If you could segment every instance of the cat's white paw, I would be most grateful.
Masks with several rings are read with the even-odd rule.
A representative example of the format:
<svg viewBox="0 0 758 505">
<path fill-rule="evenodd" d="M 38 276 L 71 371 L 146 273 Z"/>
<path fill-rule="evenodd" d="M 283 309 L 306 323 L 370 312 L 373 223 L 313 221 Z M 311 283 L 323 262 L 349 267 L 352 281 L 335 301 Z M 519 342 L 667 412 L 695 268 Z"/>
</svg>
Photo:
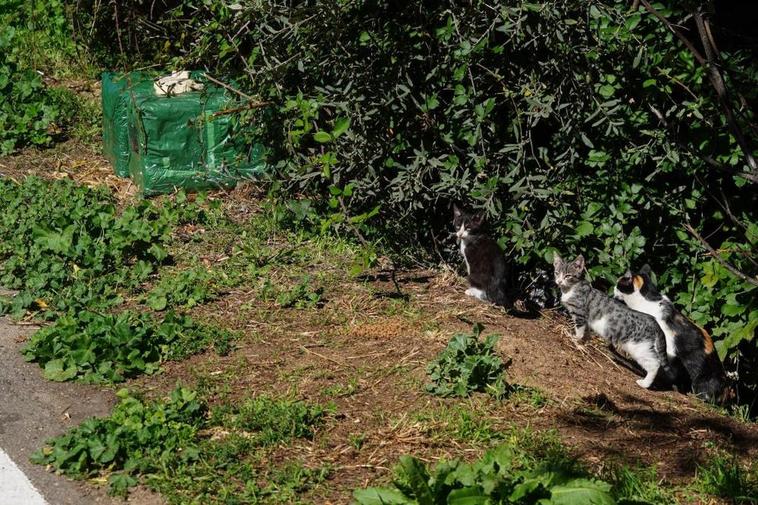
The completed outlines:
<svg viewBox="0 0 758 505">
<path fill-rule="evenodd" d="M 587 341 L 587 339 L 581 338 L 576 338 L 573 336 L 571 336 L 571 340 L 574 345 L 578 348 L 580 349 L 584 349 Z"/>
<path fill-rule="evenodd" d="M 648 380 L 647 378 L 642 378 L 644 379 L 640 379 L 636 380 L 637 384 L 641 387 L 647 389 L 651 386 L 653 381 L 652 379 Z"/>
<path fill-rule="evenodd" d="M 477 298 L 478 299 L 483 301 L 487 301 L 486 293 L 483 291 L 479 289 L 471 287 L 472 288 L 468 288 L 465 292 L 466 295 Z"/>
</svg>

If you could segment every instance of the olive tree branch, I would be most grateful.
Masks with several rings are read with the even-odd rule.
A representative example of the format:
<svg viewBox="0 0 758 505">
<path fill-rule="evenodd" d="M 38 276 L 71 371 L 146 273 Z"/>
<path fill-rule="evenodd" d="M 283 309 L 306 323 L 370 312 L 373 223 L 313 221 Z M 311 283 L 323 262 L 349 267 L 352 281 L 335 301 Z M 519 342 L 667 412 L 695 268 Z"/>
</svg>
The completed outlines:
<svg viewBox="0 0 758 505">
<path fill-rule="evenodd" d="M 700 64 L 708 70 L 709 79 L 715 90 L 726 117 L 727 122 L 739 145 L 751 170 L 749 180 L 754 183 L 758 178 L 758 164 L 755 160 L 742 132 L 737 123 L 730 105 L 724 81 L 717 67 L 713 61 L 713 48 L 710 43 L 701 11 L 696 12 L 694 16 L 706 56 L 703 56 L 687 37 L 682 34 L 678 29 L 646 0 L 639 0 L 645 9 L 662 22 L 689 50 Z"/>
<path fill-rule="evenodd" d="M 758 287 L 758 279 L 747 275 L 739 270 L 721 257 L 715 249 L 688 223 L 684 223 L 684 228 L 708 250 L 710 255 L 715 259 L 725 268 L 740 279 L 753 285 Z"/>
</svg>

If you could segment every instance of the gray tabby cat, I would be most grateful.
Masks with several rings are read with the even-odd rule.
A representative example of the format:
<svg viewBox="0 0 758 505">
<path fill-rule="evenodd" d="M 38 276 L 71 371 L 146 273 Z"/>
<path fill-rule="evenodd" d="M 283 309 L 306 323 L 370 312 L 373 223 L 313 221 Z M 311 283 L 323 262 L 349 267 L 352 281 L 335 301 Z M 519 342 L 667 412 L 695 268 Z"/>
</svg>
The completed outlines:
<svg viewBox="0 0 758 505">
<path fill-rule="evenodd" d="M 561 291 L 561 301 L 572 317 L 575 327 L 575 343 L 584 341 L 587 326 L 617 349 L 621 349 L 645 370 L 646 374 L 644 378 L 636 381 L 642 388 L 650 388 L 661 369 L 666 382 L 670 384 L 675 376 L 669 365 L 666 354 L 666 342 L 664 334 L 653 317 L 630 309 L 622 303 L 593 288 L 584 278 L 584 259 L 581 254 L 572 262 L 566 262 L 556 253 L 554 257 L 555 281 Z"/>
</svg>

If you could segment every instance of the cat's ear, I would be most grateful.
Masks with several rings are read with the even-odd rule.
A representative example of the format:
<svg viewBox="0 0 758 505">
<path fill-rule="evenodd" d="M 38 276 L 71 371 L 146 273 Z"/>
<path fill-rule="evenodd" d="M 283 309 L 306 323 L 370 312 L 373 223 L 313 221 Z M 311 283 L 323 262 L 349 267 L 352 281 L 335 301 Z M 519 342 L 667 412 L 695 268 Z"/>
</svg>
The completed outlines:
<svg viewBox="0 0 758 505">
<path fill-rule="evenodd" d="M 583 255 L 579 254 L 576 258 L 572 263 L 572 267 L 576 270 L 579 271 L 583 271 L 585 266 L 585 261 Z"/>
<path fill-rule="evenodd" d="M 554 268 L 558 269 L 564 262 L 557 251 L 553 251 L 553 262 Z"/>
<path fill-rule="evenodd" d="M 458 204 L 453 203 L 453 213 L 455 219 L 461 215 L 461 209 L 456 205 Z"/>
<path fill-rule="evenodd" d="M 647 276 L 650 282 L 653 286 L 657 286 L 657 279 L 656 275 L 652 271 L 651 267 L 647 264 L 645 264 L 640 271 L 640 273 Z"/>
<path fill-rule="evenodd" d="M 483 213 L 478 213 L 480 214 L 475 215 L 472 220 L 472 226 L 475 228 L 479 228 L 483 224 L 485 217 Z"/>
</svg>

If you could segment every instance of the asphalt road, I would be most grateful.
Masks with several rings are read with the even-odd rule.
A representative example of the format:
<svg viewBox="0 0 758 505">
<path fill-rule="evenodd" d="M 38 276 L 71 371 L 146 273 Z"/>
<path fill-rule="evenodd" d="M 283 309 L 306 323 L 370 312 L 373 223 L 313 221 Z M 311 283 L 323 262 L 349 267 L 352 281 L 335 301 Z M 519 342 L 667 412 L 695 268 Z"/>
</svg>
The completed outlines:
<svg viewBox="0 0 758 505">
<path fill-rule="evenodd" d="M 123 505 L 125 501 L 107 496 L 105 489 L 53 474 L 41 466 L 32 464 L 28 459 L 35 450 L 43 446 L 46 439 L 63 433 L 89 417 L 109 414 L 115 398 L 114 390 L 100 387 L 71 383 L 57 383 L 46 380 L 37 364 L 25 362 L 19 351 L 24 341 L 36 328 L 11 324 L 8 320 L 0 318 L 0 504 L 7 505 Z M 145 505 L 162 503 L 158 497 L 139 488 L 129 499 L 127 503 Z M 34 496 L 34 490 L 41 495 L 41 499 Z"/>
</svg>

